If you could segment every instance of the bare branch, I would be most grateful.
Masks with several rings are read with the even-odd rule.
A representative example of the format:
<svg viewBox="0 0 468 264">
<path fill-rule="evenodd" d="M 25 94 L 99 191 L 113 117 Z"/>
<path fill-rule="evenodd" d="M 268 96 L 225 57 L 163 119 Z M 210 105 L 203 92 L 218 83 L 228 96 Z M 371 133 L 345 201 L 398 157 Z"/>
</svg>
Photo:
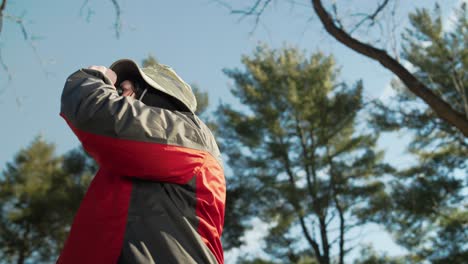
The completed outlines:
<svg viewBox="0 0 468 264">
<path fill-rule="evenodd" d="M 121 20 L 122 14 L 122 10 L 121 8 L 118 0 L 110 0 L 114 8 L 116 16 L 113 26 L 116 38 L 119 39 L 121 34 L 122 28 L 122 18 Z M 84 8 L 88 5 L 89 1 L 90 0 L 84 0 L 80 8 L 79 14 L 82 16 L 84 15 Z M 87 22 L 91 21 L 90 20 L 91 15 L 95 13 L 90 9 L 88 9 L 88 13 L 86 19 Z"/>
<path fill-rule="evenodd" d="M 296 0 L 287 0 L 291 5 L 291 6 L 295 7 L 293 6 L 308 7 L 308 8 L 311 6 L 307 3 L 300 2 Z"/>
<path fill-rule="evenodd" d="M 231 12 L 233 10 L 232 6 L 225 1 L 219 0 L 212 0 L 209 2 L 212 2 L 218 4 L 227 9 Z"/>
<path fill-rule="evenodd" d="M 3 11 L 5 10 L 6 6 L 7 0 L 3 0 L 1 5 L 0 6 L 0 33 L 2 32 L 3 18 Z"/>
<path fill-rule="evenodd" d="M 29 33 L 25 25 L 23 18 L 9 15 L 5 13 L 4 18 L 14 22 L 15 23 L 20 27 L 20 30 L 24 39 L 28 44 L 32 50 L 36 58 L 40 65 L 42 70 L 47 77 L 50 73 L 44 68 L 44 62 L 39 53 L 34 43 L 33 39 Z M 6 63 L 2 68 L 5 69 Z M 7 67 L 6 67 L 7 70 L 9 68 Z"/>
<path fill-rule="evenodd" d="M 5 10 L 6 6 L 7 0 L 3 0 L 1 5 L 0 6 L 0 13 L 1 13 Z"/>
<path fill-rule="evenodd" d="M 333 211 L 330 213 L 331 215 L 326 222 L 326 226 L 330 226 L 328 225 L 334 220 L 336 216 L 336 212 L 334 211 Z M 332 229 L 329 229 L 330 232 Z"/>
<path fill-rule="evenodd" d="M 380 4 L 379 4 L 375 11 L 371 14 L 366 15 L 363 19 L 354 26 L 349 32 L 350 35 L 352 35 L 354 31 L 358 29 L 363 23 L 369 20 L 371 21 L 371 26 L 376 23 L 376 18 L 379 14 L 387 5 L 390 1 L 391 0 L 385 0 Z"/>
<path fill-rule="evenodd" d="M 336 2 L 333 2 L 332 7 L 332 11 L 333 9 L 335 23 L 337 23 L 337 25 L 341 28 L 343 28 L 343 26 L 340 19 L 339 20 L 338 9 Z"/>
<path fill-rule="evenodd" d="M 409 90 L 424 101 L 439 117 L 460 130 L 465 136 L 468 136 L 468 120 L 463 113 L 456 111 L 452 107 L 420 81 L 395 59 L 388 55 L 385 51 L 364 43 L 352 37 L 346 32 L 335 25 L 334 21 L 330 15 L 323 6 L 320 0 L 310 0 L 313 6 L 315 11 L 325 28 L 327 32 L 340 42 L 355 51 L 379 62 L 386 68 L 398 76 L 400 80 L 404 83 Z"/>
<path fill-rule="evenodd" d="M 234 14 L 243 14 L 239 20 L 240 21 L 242 21 L 245 17 L 253 15 L 255 16 L 255 21 L 254 26 L 250 33 L 251 35 L 256 29 L 260 21 L 260 18 L 264 11 L 271 1 L 272 0 L 265 0 L 265 1 L 258 11 L 257 10 L 260 4 L 263 0 L 257 0 L 255 4 L 251 8 L 251 9 L 247 11 L 239 10 L 232 10 L 231 13 Z"/>
<path fill-rule="evenodd" d="M 459 72 L 455 69 L 453 69 L 450 75 L 451 78 L 455 88 L 459 94 L 462 100 L 463 105 L 465 112 L 466 117 L 468 118 L 468 103 L 467 92 L 464 86 L 464 84 L 462 80 L 462 76 L 460 76 Z"/>
<path fill-rule="evenodd" d="M 248 10 L 231 10 L 231 13 L 236 14 L 242 14 L 241 19 L 241 20 L 248 16 L 253 15 L 255 13 L 257 16 L 259 13 L 261 13 L 256 11 L 258 7 L 263 0 L 257 0 L 253 6 Z"/>
<path fill-rule="evenodd" d="M 397 61 L 400 61 L 400 55 L 398 51 L 398 45 L 396 33 L 398 25 L 398 24 L 402 22 L 398 22 L 398 20 L 395 20 L 397 5 L 398 2 L 396 0 L 391 13 L 391 20 L 390 25 L 391 23 L 390 36 L 390 40 L 389 44 L 393 52 L 393 56 L 395 57 Z"/>
<path fill-rule="evenodd" d="M 117 0 L 111 0 L 112 3 L 114 7 L 116 13 L 116 17 L 114 25 L 114 27 L 117 40 L 120 36 L 120 33 L 122 28 L 121 13 L 121 9 L 119 4 Z"/>
<path fill-rule="evenodd" d="M 2 56 L 1 49 L 0 50 L 0 64 L 2 68 L 6 73 L 8 77 L 8 82 L 11 82 L 12 78 L 13 77 L 11 72 L 10 72 L 9 68 L 4 61 Z"/>
<path fill-rule="evenodd" d="M 79 13 L 81 17 L 82 15 L 83 17 L 83 12 L 84 8 L 88 5 L 89 1 L 90 0 L 85 0 L 81 6 L 80 9 Z"/>
<path fill-rule="evenodd" d="M 255 21 L 254 26 L 250 33 L 251 34 L 255 31 L 258 26 L 260 22 L 260 18 L 264 12 L 265 10 L 272 1 L 273 0 L 256 0 L 254 4 L 248 9 L 247 10 L 239 9 L 235 9 L 229 4 L 225 1 L 219 0 L 213 0 L 211 1 L 221 5 L 229 10 L 231 14 L 241 15 L 238 21 L 239 22 L 245 19 L 246 17 L 253 16 L 255 17 Z M 296 2 L 292 1 L 290 2 L 294 3 Z"/>
<path fill-rule="evenodd" d="M 30 40 L 28 32 L 25 26 L 24 21 L 23 19 L 19 17 L 13 16 L 6 14 L 4 17 L 9 20 L 13 21 L 15 23 L 19 26 L 23 36 L 24 40 L 26 41 Z"/>
</svg>

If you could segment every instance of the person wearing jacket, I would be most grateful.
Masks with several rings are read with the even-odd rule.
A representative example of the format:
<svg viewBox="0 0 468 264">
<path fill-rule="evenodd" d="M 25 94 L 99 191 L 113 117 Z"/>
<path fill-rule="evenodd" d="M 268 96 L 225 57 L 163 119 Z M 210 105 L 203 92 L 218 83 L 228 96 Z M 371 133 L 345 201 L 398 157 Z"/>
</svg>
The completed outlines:
<svg viewBox="0 0 468 264">
<path fill-rule="evenodd" d="M 62 264 L 77 263 L 223 263 L 223 252 L 220 238 L 223 230 L 226 188 L 220 152 L 212 134 L 206 125 L 195 115 L 196 99 L 190 87 L 169 67 L 158 64 L 153 67 L 141 68 L 132 60 L 124 59 L 114 62 L 109 69 L 103 66 L 95 66 L 78 70 L 67 78 L 61 99 L 61 115 L 78 138 L 85 149 L 98 163 L 99 169 L 88 189 L 75 216 L 70 232 L 57 262 Z"/>
</svg>

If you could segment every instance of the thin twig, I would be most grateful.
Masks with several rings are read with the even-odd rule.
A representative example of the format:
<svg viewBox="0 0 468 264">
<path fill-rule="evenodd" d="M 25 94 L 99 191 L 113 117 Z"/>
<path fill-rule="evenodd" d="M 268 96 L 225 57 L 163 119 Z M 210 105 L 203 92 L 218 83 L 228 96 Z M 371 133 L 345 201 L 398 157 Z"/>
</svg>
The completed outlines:
<svg viewBox="0 0 468 264">
<path fill-rule="evenodd" d="M 1 5 L 0 6 L 0 33 L 2 32 L 3 18 L 3 11 L 5 10 L 6 6 L 7 0 L 3 0 Z"/>
<path fill-rule="evenodd" d="M 257 0 L 257 2 L 252 6 L 250 10 L 246 11 L 240 10 L 232 10 L 231 13 L 234 14 L 244 14 L 239 18 L 239 22 L 241 21 L 248 16 L 255 16 L 255 21 L 254 26 L 250 33 L 251 35 L 255 31 L 258 26 L 260 19 L 260 18 L 263 13 L 265 9 L 271 1 L 272 0 L 266 0 L 263 4 L 259 11 L 257 11 L 257 9 L 262 1 L 263 0 Z"/>
<path fill-rule="evenodd" d="M 468 119 L 468 101 L 465 87 L 464 86 L 462 79 L 459 75 L 459 72 L 454 68 L 450 74 L 452 81 L 456 90 L 459 94 L 462 100 L 462 104 L 465 111 L 465 114 Z"/>
<path fill-rule="evenodd" d="M 13 77 L 11 72 L 10 72 L 9 68 L 5 62 L 4 61 L 2 56 L 1 49 L 0 50 L 0 64 L 3 69 L 6 73 L 8 77 L 8 82 L 11 82 L 12 78 Z"/>
<path fill-rule="evenodd" d="M 211 0 L 210 2 L 216 3 L 224 7 L 230 11 L 234 10 L 233 9 L 231 5 L 224 1 L 220 0 Z"/>
<path fill-rule="evenodd" d="M 296 1 L 294 0 L 288 0 L 288 2 L 289 2 L 293 5 L 297 6 L 310 8 L 311 7 L 310 4 Z"/>
<path fill-rule="evenodd" d="M 390 36 L 390 42 L 391 50 L 393 51 L 395 59 L 398 61 L 400 61 L 400 56 L 398 50 L 398 43 L 396 31 L 397 31 L 398 24 L 402 22 L 397 23 L 397 20 L 395 19 L 396 15 L 396 12 L 398 1 L 397 2 L 396 0 L 391 13 L 391 20 L 390 25 L 391 23 Z"/>
<path fill-rule="evenodd" d="M 117 40 L 120 36 L 120 32 L 122 27 L 121 14 L 121 9 L 119 4 L 117 0 L 111 0 L 112 3 L 115 9 L 116 15 L 116 19 L 114 25 L 116 36 Z"/>
<path fill-rule="evenodd" d="M 338 27 L 343 28 L 343 26 L 340 19 L 339 18 L 338 13 L 338 9 L 336 3 L 334 3 L 332 4 L 332 8 L 334 15 L 334 19 L 337 24 Z"/>
<path fill-rule="evenodd" d="M 258 7 L 263 0 L 257 0 L 253 6 L 248 10 L 238 10 L 240 9 L 235 10 L 231 10 L 231 13 L 236 14 L 242 14 L 241 18 L 239 19 L 241 20 L 248 16 L 255 14 L 259 14 L 256 11 Z"/>
<path fill-rule="evenodd" d="M 258 12 L 256 17 L 255 24 L 258 25 L 260 18 L 260 17 L 263 13 L 264 11 L 271 1 L 272 0 L 269 0 L 265 1 L 262 7 L 259 12 Z"/>
<path fill-rule="evenodd" d="M 19 17 L 13 16 L 6 14 L 4 17 L 9 20 L 13 21 L 15 23 L 19 26 L 22 33 L 24 39 L 28 44 L 32 50 L 41 67 L 42 70 L 47 77 L 50 73 L 46 70 L 44 66 L 44 62 L 39 53 L 34 43 L 32 38 L 30 36 L 26 27 L 23 19 Z"/>
<path fill-rule="evenodd" d="M 260 18 L 265 10 L 272 1 L 273 0 L 257 0 L 248 10 L 234 9 L 228 4 L 223 1 L 215 0 L 213 1 L 215 2 L 222 5 L 230 10 L 231 14 L 240 14 L 241 16 L 238 21 L 239 22 L 250 16 L 255 16 L 255 21 L 254 26 L 250 33 L 251 34 L 253 34 L 258 26 L 259 22 L 260 22 Z"/>
<path fill-rule="evenodd" d="M 372 14 L 368 15 L 367 15 L 350 30 L 349 32 L 350 36 L 356 30 L 365 22 L 369 20 L 371 20 L 371 26 L 376 23 L 376 18 L 379 14 L 386 6 L 389 2 L 391 0 L 385 0 L 380 4 L 379 4 L 377 8 Z"/>
<path fill-rule="evenodd" d="M 84 9 L 88 4 L 89 0 L 85 0 L 80 8 L 80 11 L 79 12 L 81 17 L 83 15 L 83 11 Z"/>
</svg>

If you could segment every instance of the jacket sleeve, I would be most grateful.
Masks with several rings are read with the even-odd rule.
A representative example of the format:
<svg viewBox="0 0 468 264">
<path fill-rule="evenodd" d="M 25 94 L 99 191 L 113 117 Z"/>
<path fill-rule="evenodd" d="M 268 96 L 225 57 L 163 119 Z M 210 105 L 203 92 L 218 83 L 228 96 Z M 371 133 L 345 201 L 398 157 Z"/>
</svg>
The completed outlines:
<svg viewBox="0 0 468 264">
<path fill-rule="evenodd" d="M 102 168 L 110 170 L 119 175 L 136 177 L 145 179 L 178 183 L 184 183 L 193 177 L 200 169 L 204 162 L 206 155 L 204 144 L 207 140 L 187 115 L 145 105 L 139 101 L 129 97 L 119 96 L 109 79 L 98 71 L 89 69 L 81 69 L 70 76 L 67 80 L 61 97 L 61 115 L 67 122 L 82 143 L 84 147 Z"/>
</svg>

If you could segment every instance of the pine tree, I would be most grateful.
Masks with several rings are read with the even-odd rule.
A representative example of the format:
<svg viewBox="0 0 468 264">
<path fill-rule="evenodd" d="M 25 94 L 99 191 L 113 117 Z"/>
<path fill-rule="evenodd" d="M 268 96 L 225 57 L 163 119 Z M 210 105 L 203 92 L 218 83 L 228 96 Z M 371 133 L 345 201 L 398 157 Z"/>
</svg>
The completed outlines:
<svg viewBox="0 0 468 264">
<path fill-rule="evenodd" d="M 394 233 L 399 244 L 407 248 L 417 262 L 428 260 L 434 263 L 461 263 L 468 258 L 466 243 L 468 239 L 468 212 L 463 204 L 466 199 L 468 156 L 468 141 L 461 132 L 444 122 L 439 121 L 432 110 L 408 92 L 401 83 L 394 82 L 394 88 L 400 91 L 394 99 L 396 103 L 378 103 L 374 112 L 375 124 L 384 131 L 401 130 L 414 135 L 407 151 L 416 158 L 416 164 L 402 169 L 396 174 L 388 194 L 382 194 L 380 200 L 374 200 L 376 211 L 380 210 L 375 219 L 378 223 L 385 223 L 388 229 Z M 425 9 L 418 10 L 410 16 L 412 26 L 404 35 L 405 42 L 402 57 L 412 64 L 415 75 L 436 93 L 450 103 L 453 108 L 460 112 L 468 112 L 467 98 L 468 94 L 468 28 L 466 5 L 463 4 L 457 11 L 457 18 L 451 31 L 444 31 L 440 10 L 437 5 L 433 14 Z"/>
<path fill-rule="evenodd" d="M 41 137 L 37 137 L 27 148 L 19 151 L 12 162 L 8 162 L 0 180 L 0 256 L 9 263 L 15 262 L 19 264 L 26 263 L 27 260 L 35 263 L 55 261 L 68 233 L 71 222 L 91 178 L 92 168 L 87 165 L 87 157 L 79 150 L 72 151 L 63 157 L 54 155 L 55 146 L 45 141 Z"/>
<path fill-rule="evenodd" d="M 227 212 L 234 212 L 236 218 L 228 220 L 239 231 L 244 231 L 253 217 L 258 217 L 271 226 L 268 231 L 265 251 L 283 262 L 298 263 L 310 256 L 319 263 L 332 263 L 332 246 L 336 249 L 338 263 L 344 263 L 344 258 L 350 247 L 347 243 L 347 232 L 362 222 L 353 215 L 383 186 L 378 178 L 387 168 L 380 163 L 383 153 L 374 150 L 378 135 L 356 125 L 359 112 L 363 108 L 362 85 L 360 81 L 351 87 L 336 81 L 338 73 L 332 57 L 317 53 L 307 58 L 297 49 L 270 50 L 267 46 L 260 46 L 252 56 L 244 56 L 242 61 L 247 70 L 233 69 L 224 72 L 235 82 L 231 92 L 241 102 L 243 110 L 237 110 L 228 105 L 221 105 L 218 110 L 218 138 L 222 146 L 222 152 L 227 155 L 232 174 L 228 178 L 228 186 L 236 196 L 227 198 Z M 240 244 L 239 235 L 229 231 L 225 235 L 232 246 Z"/>
</svg>

